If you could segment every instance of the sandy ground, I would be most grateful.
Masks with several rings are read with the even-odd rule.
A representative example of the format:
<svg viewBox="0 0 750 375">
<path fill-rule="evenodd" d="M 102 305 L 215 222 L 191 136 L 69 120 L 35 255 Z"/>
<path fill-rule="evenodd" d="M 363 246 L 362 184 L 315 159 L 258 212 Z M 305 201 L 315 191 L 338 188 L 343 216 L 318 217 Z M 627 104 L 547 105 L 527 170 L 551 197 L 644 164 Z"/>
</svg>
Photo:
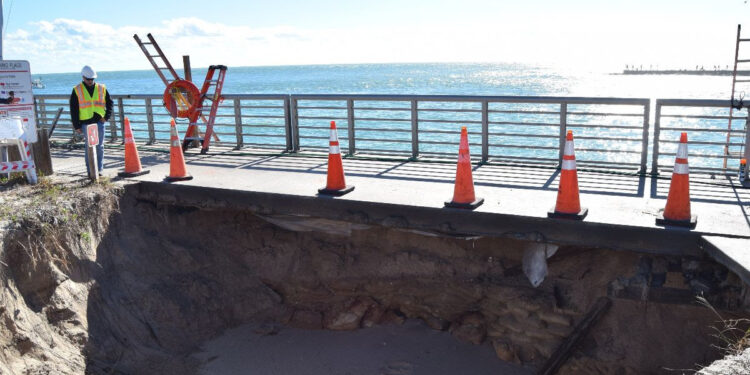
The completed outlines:
<svg viewBox="0 0 750 375">
<path fill-rule="evenodd" d="M 259 334 L 258 325 L 246 325 L 228 331 L 220 337 L 202 345 L 204 351 L 194 355 L 205 363 L 200 374 L 222 375 L 239 374 L 278 375 L 432 375 L 446 374 L 501 375 L 531 374 L 530 369 L 504 362 L 497 358 L 491 346 L 486 344 L 479 346 L 458 341 L 446 332 L 432 330 L 418 320 L 410 320 L 401 325 L 382 325 L 370 328 L 344 332 L 282 328 L 276 334 L 268 335 Z"/>
</svg>

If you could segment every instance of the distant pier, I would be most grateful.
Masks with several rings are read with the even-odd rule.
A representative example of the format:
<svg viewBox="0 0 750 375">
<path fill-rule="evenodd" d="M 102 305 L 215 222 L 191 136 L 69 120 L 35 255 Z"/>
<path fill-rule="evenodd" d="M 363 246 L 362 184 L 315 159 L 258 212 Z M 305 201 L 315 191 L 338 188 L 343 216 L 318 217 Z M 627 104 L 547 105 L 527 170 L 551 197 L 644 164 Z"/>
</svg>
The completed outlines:
<svg viewBox="0 0 750 375">
<path fill-rule="evenodd" d="M 626 75 L 697 75 L 720 76 L 730 76 L 733 74 L 733 70 L 696 70 L 680 69 L 662 70 L 656 69 L 654 70 L 650 69 L 646 70 L 640 69 L 624 69 L 621 74 Z M 737 70 L 737 76 L 750 76 L 750 70 Z"/>
</svg>

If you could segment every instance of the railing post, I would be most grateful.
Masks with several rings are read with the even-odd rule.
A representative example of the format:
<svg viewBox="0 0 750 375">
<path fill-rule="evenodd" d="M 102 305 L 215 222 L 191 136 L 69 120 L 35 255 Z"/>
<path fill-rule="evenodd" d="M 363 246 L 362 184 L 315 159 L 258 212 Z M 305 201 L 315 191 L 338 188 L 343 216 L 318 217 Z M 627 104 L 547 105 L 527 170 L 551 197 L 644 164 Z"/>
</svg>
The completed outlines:
<svg viewBox="0 0 750 375">
<path fill-rule="evenodd" d="M 40 118 L 43 119 L 42 123 L 46 124 L 48 115 L 47 113 L 45 99 L 43 98 L 42 97 L 39 101 L 39 112 L 44 115 L 39 115 Z"/>
<path fill-rule="evenodd" d="M 292 152 L 298 152 L 300 149 L 299 129 L 298 108 L 298 103 L 297 98 L 291 95 L 290 104 L 290 110 L 291 114 L 290 119 L 290 137 L 292 137 L 292 144 L 293 142 Z"/>
<path fill-rule="evenodd" d="M 482 151 L 481 160 L 484 164 L 488 161 L 489 155 L 489 124 L 488 105 L 488 101 L 482 101 Z"/>
<path fill-rule="evenodd" d="M 654 130 L 653 143 L 652 166 L 651 175 L 658 175 L 659 173 L 658 167 L 659 151 L 660 128 L 661 112 L 662 105 L 660 100 L 657 98 L 655 110 Z"/>
<path fill-rule="evenodd" d="M 558 167 L 562 167 L 562 160 L 563 158 L 566 139 L 567 127 L 567 103 L 564 102 L 560 104 L 560 119 L 559 142 L 559 146 Z"/>
<path fill-rule="evenodd" d="M 109 119 L 110 134 L 110 138 L 109 143 L 114 143 L 117 139 L 117 130 L 114 108 Z"/>
<path fill-rule="evenodd" d="M 746 119 L 745 128 L 745 133 L 744 150 L 743 159 L 750 159 L 750 107 L 747 107 L 748 115 Z M 740 183 L 744 183 L 744 182 L 749 180 L 748 175 L 750 172 L 750 167 L 746 164 L 744 173 L 745 181 L 740 181 Z"/>
<path fill-rule="evenodd" d="M 117 101 L 118 108 L 119 114 L 120 126 L 123 143 L 124 145 L 125 135 L 125 124 L 124 126 L 125 116 L 124 107 L 122 98 L 118 98 Z"/>
<path fill-rule="evenodd" d="M 156 139 L 155 138 L 155 132 L 153 120 L 153 116 L 152 99 L 147 97 L 146 102 L 147 124 L 149 136 L 148 144 L 150 145 L 155 143 Z"/>
<path fill-rule="evenodd" d="M 647 169 L 648 147 L 648 141 L 650 117 L 650 100 L 644 104 L 643 121 L 642 142 L 641 159 L 639 173 L 641 174 L 645 174 Z"/>
<path fill-rule="evenodd" d="M 285 152 L 290 152 L 293 150 L 292 133 L 292 125 L 291 112 L 290 106 L 291 100 L 289 95 L 284 97 L 283 102 L 284 117 L 285 135 L 286 146 Z"/>
<path fill-rule="evenodd" d="M 411 100 L 411 121 L 412 143 L 412 158 L 415 159 L 419 156 L 419 148 L 418 125 L 418 105 L 417 100 Z"/>
<path fill-rule="evenodd" d="M 41 112 L 39 108 L 39 101 L 44 99 L 40 99 L 35 96 L 33 97 L 34 105 L 35 121 L 38 127 L 40 128 L 44 125 L 41 116 L 40 118 Z"/>
<path fill-rule="evenodd" d="M 236 149 L 238 150 L 242 148 L 244 144 L 243 130 L 242 123 L 241 103 L 239 98 L 235 98 L 234 101 L 235 130 L 236 134 Z"/>
<path fill-rule="evenodd" d="M 348 132 L 348 149 L 349 147 L 348 155 L 354 155 L 356 151 L 355 142 L 354 112 L 354 101 L 350 97 L 347 101 L 347 110 Z"/>
</svg>

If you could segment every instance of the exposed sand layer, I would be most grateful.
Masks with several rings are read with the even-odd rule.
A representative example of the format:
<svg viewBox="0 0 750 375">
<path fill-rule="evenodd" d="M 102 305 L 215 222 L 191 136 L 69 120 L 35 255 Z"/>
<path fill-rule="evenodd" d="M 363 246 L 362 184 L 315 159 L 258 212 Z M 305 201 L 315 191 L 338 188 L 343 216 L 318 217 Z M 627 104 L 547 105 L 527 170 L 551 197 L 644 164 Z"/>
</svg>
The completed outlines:
<svg viewBox="0 0 750 375">
<path fill-rule="evenodd" d="M 200 373 L 210 375 L 248 374 L 251 368 L 253 374 L 280 375 L 437 375 L 443 374 L 504 375 L 527 374 L 534 373 L 529 369 L 499 360 L 491 346 L 486 344 L 479 346 L 458 341 L 447 332 L 432 330 L 419 320 L 408 320 L 402 325 L 390 324 L 352 331 L 307 330 L 283 327 L 273 334 L 257 333 L 267 331 L 266 327 L 254 325 L 245 325 L 228 331 L 223 335 L 204 344 L 203 351 L 195 356 L 205 363 Z"/>
<path fill-rule="evenodd" d="M 546 275 L 535 288 L 525 274 L 525 254 L 546 244 L 492 237 L 453 237 L 411 230 L 395 218 L 391 224 L 356 224 L 346 218 L 335 220 L 257 212 L 251 208 L 221 206 L 207 190 L 201 204 L 179 204 L 173 195 L 160 196 L 134 185 L 118 190 L 110 184 L 53 184 L 44 178 L 39 186 L 1 190 L 0 198 L 10 209 L 0 211 L 0 374 L 7 374 L 302 374 L 516 374 L 539 370 L 584 319 L 595 300 L 608 295 L 613 305 L 573 349 L 558 374 L 633 374 L 663 372 L 665 368 L 694 368 L 720 357 L 711 336 L 717 315 L 695 302 L 695 294 L 702 294 L 727 318 L 746 318 L 747 292 L 738 277 L 708 258 L 664 257 L 603 249 L 562 247 L 546 260 Z"/>
</svg>

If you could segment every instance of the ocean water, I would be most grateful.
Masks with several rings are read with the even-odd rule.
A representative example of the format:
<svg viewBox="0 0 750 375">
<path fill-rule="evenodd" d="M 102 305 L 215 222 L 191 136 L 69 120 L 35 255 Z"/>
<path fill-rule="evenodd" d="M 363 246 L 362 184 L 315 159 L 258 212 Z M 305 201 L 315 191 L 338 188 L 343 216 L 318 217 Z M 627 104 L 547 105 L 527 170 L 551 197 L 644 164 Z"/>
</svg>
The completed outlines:
<svg viewBox="0 0 750 375">
<path fill-rule="evenodd" d="M 644 98 L 649 99 L 730 99 L 731 76 L 665 75 L 623 75 L 618 72 L 574 70 L 523 64 L 436 64 L 374 64 L 253 67 L 228 67 L 223 94 L 386 94 L 529 96 Z M 543 114 L 559 110 L 559 105 L 512 105 L 490 103 L 490 156 L 508 159 L 533 158 L 551 160 L 557 158 L 557 126 L 528 126 L 528 122 L 546 124 L 559 123 L 559 114 Z M 473 151 L 481 144 L 479 103 L 420 103 L 420 130 L 420 153 L 455 155 L 456 132 L 464 125 L 469 126 L 470 142 Z M 362 104 L 372 108 L 356 113 L 371 120 L 356 121 L 357 149 L 410 153 L 411 140 L 408 108 L 394 111 L 377 107 L 401 108 L 409 102 L 373 102 Z M 640 160 L 640 131 L 589 127 L 575 129 L 581 149 L 615 149 L 623 152 L 582 151 L 576 153 L 578 160 L 638 164 Z M 663 128 L 714 128 L 716 132 L 693 132 L 690 136 L 696 145 L 690 147 L 691 166 L 716 168 L 720 166 L 723 147 L 700 144 L 707 142 L 723 142 L 727 135 L 718 131 L 727 127 L 726 119 L 703 120 L 679 115 L 727 117 L 727 109 L 703 109 L 675 113 L 676 117 L 662 121 Z M 300 144 L 302 148 L 327 149 L 327 122 L 320 119 L 340 120 L 339 135 L 343 149 L 347 149 L 346 111 L 332 109 L 300 110 Z M 98 81 L 105 83 L 112 94 L 162 94 L 165 87 L 154 71 L 150 70 L 99 72 Z M 242 141 L 247 145 L 284 147 L 283 120 L 279 109 L 255 109 L 256 118 L 249 118 Z M 79 73 L 37 75 L 47 87 L 35 90 L 36 94 L 70 94 L 72 87 L 80 81 Z M 571 116 L 570 123 L 640 126 L 638 117 L 616 116 Z M 220 110 L 215 129 L 224 142 L 236 142 L 231 104 Z M 168 118 L 165 110 L 156 107 L 157 141 L 168 140 Z M 135 116 L 131 119 L 136 137 L 147 138 L 145 116 Z M 193 69 L 193 81 L 200 86 L 207 69 Z M 342 103 L 321 102 L 307 102 L 306 106 L 341 107 Z M 662 139 L 679 139 L 679 131 L 662 131 Z M 630 138 L 637 140 L 616 143 L 591 137 Z M 590 106 L 569 106 L 568 111 L 598 111 Z M 668 142 L 659 148 L 664 152 L 674 152 L 677 144 Z M 514 114 L 503 111 L 536 111 L 540 114 Z M 672 164 L 673 156 L 658 160 L 660 164 Z M 652 101 L 651 124 L 655 120 Z M 624 109 L 637 114 L 638 108 Z M 611 112 L 611 108 L 602 108 L 600 112 Z M 457 108 L 464 111 L 448 111 Z"/>
<path fill-rule="evenodd" d="M 224 90 L 225 94 L 394 94 L 563 96 L 604 97 L 676 98 L 729 99 L 731 90 L 731 76 L 649 75 L 622 75 L 617 72 L 573 70 L 522 64 L 459 64 L 435 63 L 431 64 L 373 64 L 252 67 L 228 67 Z M 99 81 L 105 83 L 112 94 L 161 94 L 164 89 L 163 84 L 154 71 L 150 69 L 134 71 L 99 71 Z M 69 94 L 73 86 L 80 82 L 80 74 L 75 73 L 32 75 L 41 78 L 47 87 L 34 90 L 39 94 Z M 202 82 L 207 70 L 193 68 L 193 82 Z M 144 68 L 149 66 L 144 58 Z"/>
</svg>

